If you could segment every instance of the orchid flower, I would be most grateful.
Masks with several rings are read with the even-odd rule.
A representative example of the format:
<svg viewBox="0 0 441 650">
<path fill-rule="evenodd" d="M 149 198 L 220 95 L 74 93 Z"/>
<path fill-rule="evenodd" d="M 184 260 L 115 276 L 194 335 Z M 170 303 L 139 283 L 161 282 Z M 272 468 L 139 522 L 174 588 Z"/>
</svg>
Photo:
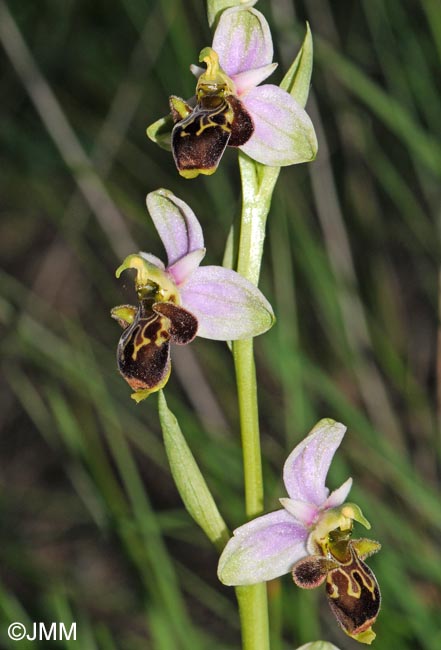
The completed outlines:
<svg viewBox="0 0 441 650">
<path fill-rule="evenodd" d="M 328 601 L 339 623 L 347 634 L 361 642 L 370 644 L 375 635 L 371 628 L 380 608 L 380 594 L 374 574 L 362 560 L 380 548 L 378 542 L 364 539 L 350 540 L 354 520 L 369 528 L 369 523 L 355 504 L 344 502 L 352 486 L 352 479 L 348 479 L 337 489 L 330 493 L 325 484 L 326 478 L 332 459 L 344 436 L 347 427 L 332 420 L 326 419 L 320 421 L 309 434 L 290 454 L 284 465 L 283 477 L 288 496 L 280 499 L 282 509 L 257 518 L 236 529 L 220 557 L 218 572 L 220 580 L 226 585 L 245 585 L 271 580 L 292 571 L 294 582 L 304 588 L 313 588 L 326 581 Z"/>
<path fill-rule="evenodd" d="M 193 178 L 199 174 L 209 175 L 215 172 L 226 147 L 237 147 L 256 161 L 266 165 L 278 167 L 314 160 L 317 150 L 317 141 L 311 120 L 303 108 L 288 92 L 273 84 L 259 85 L 277 68 L 277 63 L 273 63 L 273 44 L 268 24 L 264 16 L 257 10 L 251 7 L 238 6 L 222 11 L 211 46 L 201 50 L 199 61 L 207 64 L 207 70 L 191 65 L 192 72 L 198 77 L 195 105 L 175 96 L 170 97 L 170 103 L 174 125 L 171 137 L 171 146 L 178 172 L 186 178 Z M 164 119 L 157 122 L 147 129 L 148 136 L 160 144 L 159 130 L 164 124 Z"/>
<path fill-rule="evenodd" d="M 167 253 L 167 266 L 158 258 L 148 253 L 130 254 L 116 271 L 117 278 L 126 269 L 136 269 L 135 285 L 139 306 L 124 305 L 115 307 L 111 313 L 124 329 L 118 345 L 117 358 L 119 371 L 136 393 L 131 396 L 138 402 L 165 385 L 171 373 L 170 343 L 185 345 L 193 340 L 196 335 L 217 340 L 233 340 L 250 338 L 267 331 L 275 321 L 272 307 L 256 287 L 233 270 L 217 266 L 199 266 L 205 254 L 202 229 L 195 215 L 188 205 L 168 191 L 161 189 L 147 195 L 147 207 Z"/>
<path fill-rule="evenodd" d="M 331 643 L 327 641 L 312 641 L 309 643 L 304 643 L 306 644 L 301 646 L 296 650 L 339 650 L 336 646 Z"/>
</svg>

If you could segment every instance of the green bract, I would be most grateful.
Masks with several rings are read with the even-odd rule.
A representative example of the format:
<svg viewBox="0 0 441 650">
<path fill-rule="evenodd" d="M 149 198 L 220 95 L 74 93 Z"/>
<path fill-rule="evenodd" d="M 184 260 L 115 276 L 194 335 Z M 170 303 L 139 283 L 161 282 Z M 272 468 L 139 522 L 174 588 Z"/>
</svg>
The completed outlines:
<svg viewBox="0 0 441 650">
<path fill-rule="evenodd" d="M 213 498 L 179 426 L 178 422 L 173 414 L 169 409 L 164 395 L 160 391 L 158 404 L 160 419 L 166 451 L 172 474 L 177 488 L 187 510 L 194 520 L 203 530 L 207 536 L 218 548 L 222 548 L 228 540 L 229 534 L 227 527 L 218 510 Z"/>
<path fill-rule="evenodd" d="M 292 64 L 281 82 L 280 87 L 290 93 L 297 102 L 303 107 L 305 106 L 309 95 L 313 63 L 313 44 L 311 31 L 308 22 L 306 26 L 307 31 L 303 42 L 301 48 Z"/>
</svg>

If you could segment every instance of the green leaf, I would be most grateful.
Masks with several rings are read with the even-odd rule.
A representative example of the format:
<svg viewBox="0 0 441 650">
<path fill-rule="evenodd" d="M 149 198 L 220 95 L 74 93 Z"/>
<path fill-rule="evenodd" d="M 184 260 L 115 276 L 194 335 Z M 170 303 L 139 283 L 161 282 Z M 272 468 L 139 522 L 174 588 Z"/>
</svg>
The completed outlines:
<svg viewBox="0 0 441 650">
<path fill-rule="evenodd" d="M 237 252 L 238 242 L 237 243 L 238 234 L 236 231 L 234 223 L 232 224 L 228 233 L 222 262 L 222 266 L 229 269 L 234 269 L 236 265 Z"/>
<path fill-rule="evenodd" d="M 208 22 L 210 27 L 214 27 L 222 11 L 229 8 L 244 5 L 244 8 L 252 7 L 258 0 L 207 0 L 207 10 Z"/>
<path fill-rule="evenodd" d="M 160 421 L 162 429 L 166 452 L 174 480 L 179 493 L 187 510 L 196 523 L 201 527 L 209 539 L 221 550 L 229 539 L 229 531 L 217 508 L 212 495 L 198 466 L 181 430 L 177 419 L 169 409 L 162 390 L 159 394 L 158 405 Z"/>
<path fill-rule="evenodd" d="M 308 22 L 306 26 L 307 31 L 301 48 L 297 56 L 282 80 L 280 87 L 290 93 L 303 108 L 306 104 L 310 87 L 313 63 L 313 45 L 312 36 Z"/>
</svg>

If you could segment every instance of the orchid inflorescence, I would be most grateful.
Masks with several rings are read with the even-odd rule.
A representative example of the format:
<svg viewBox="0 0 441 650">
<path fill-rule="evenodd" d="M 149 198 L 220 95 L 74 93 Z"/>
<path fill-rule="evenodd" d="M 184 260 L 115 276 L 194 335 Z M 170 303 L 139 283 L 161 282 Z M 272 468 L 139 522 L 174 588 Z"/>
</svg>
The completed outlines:
<svg viewBox="0 0 441 650">
<path fill-rule="evenodd" d="M 261 219 L 257 238 L 263 242 L 265 223 L 274 183 L 265 188 L 263 166 L 278 168 L 315 159 L 317 142 L 312 122 L 303 107 L 308 93 L 312 61 L 312 40 L 309 44 L 309 64 L 300 52 L 280 86 L 261 83 L 274 72 L 272 37 L 265 17 L 253 7 L 255 0 L 208 0 L 210 20 L 217 23 L 211 46 L 203 48 L 198 61 L 206 67 L 190 66 L 197 80 L 194 97 L 187 100 L 170 95 L 170 115 L 153 123 L 146 131 L 152 140 L 171 151 L 179 174 L 187 179 L 214 174 L 227 146 L 240 149 L 246 159 L 257 162 L 253 174 L 261 184 L 249 186 L 243 200 L 262 204 L 255 214 Z M 280 498 L 281 509 L 256 518 L 236 529 L 224 548 L 219 560 L 218 575 L 223 584 L 243 587 L 269 581 L 291 572 L 295 585 L 309 590 L 325 583 L 328 604 L 344 632 L 361 643 L 370 644 L 376 636 L 372 629 L 380 608 L 380 592 L 376 578 L 364 560 L 380 549 L 380 543 L 366 538 L 352 539 L 354 522 L 370 527 L 357 504 L 345 501 L 353 484 L 350 478 L 330 494 L 325 481 L 333 457 L 347 428 L 331 419 L 321 420 L 304 440 L 298 444 L 285 461 L 283 476 L 288 497 Z M 147 208 L 166 251 L 167 264 L 148 252 L 131 253 L 116 271 L 118 278 L 124 270 L 134 269 L 137 304 L 116 306 L 111 313 L 123 328 L 117 351 L 118 370 L 134 391 L 131 397 L 138 402 L 166 386 L 171 370 L 170 344 L 187 345 L 197 336 L 224 341 L 250 339 L 268 330 L 274 324 L 273 308 L 255 285 L 228 267 L 200 265 L 206 253 L 201 225 L 190 207 L 168 190 L 160 189 L 147 195 Z M 229 532 L 162 393 L 159 400 L 160 419 L 172 472 L 188 511 L 213 542 L 225 544 Z M 322 640 L 308 643 L 297 650 L 339 650 Z M 296 88 L 296 73 L 300 79 Z"/>
</svg>

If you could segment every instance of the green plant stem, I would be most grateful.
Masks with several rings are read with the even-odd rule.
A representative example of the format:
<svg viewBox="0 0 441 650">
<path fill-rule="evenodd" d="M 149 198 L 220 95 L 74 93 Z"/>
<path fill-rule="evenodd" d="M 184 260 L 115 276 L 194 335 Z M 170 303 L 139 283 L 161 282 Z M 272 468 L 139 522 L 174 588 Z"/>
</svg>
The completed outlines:
<svg viewBox="0 0 441 650">
<path fill-rule="evenodd" d="M 253 339 L 233 342 L 233 349 L 237 386 L 243 456 L 245 499 L 246 512 L 248 519 L 262 513 L 264 496 L 263 485 L 256 378 L 253 349 Z M 238 254 L 237 269 L 240 274 L 257 285 L 260 273 L 265 235 L 266 219 L 269 211 L 273 189 L 279 173 L 279 168 L 266 168 L 252 161 L 245 154 L 239 153 L 239 163 L 241 172 L 243 197 Z M 243 650 L 269 650 L 269 628 L 266 583 L 236 588 L 240 612 Z"/>
<path fill-rule="evenodd" d="M 261 583 L 253 585 L 236 587 L 236 595 L 239 606 L 243 650 L 270 650 L 270 645 L 269 634 L 268 605 L 266 583 Z"/>
<path fill-rule="evenodd" d="M 233 348 L 238 394 L 244 473 L 245 504 L 246 514 L 248 519 L 261 513 L 263 509 L 263 485 L 260 440 L 258 414 L 257 391 L 252 339 L 250 340 L 238 341 L 234 343 Z"/>
</svg>

